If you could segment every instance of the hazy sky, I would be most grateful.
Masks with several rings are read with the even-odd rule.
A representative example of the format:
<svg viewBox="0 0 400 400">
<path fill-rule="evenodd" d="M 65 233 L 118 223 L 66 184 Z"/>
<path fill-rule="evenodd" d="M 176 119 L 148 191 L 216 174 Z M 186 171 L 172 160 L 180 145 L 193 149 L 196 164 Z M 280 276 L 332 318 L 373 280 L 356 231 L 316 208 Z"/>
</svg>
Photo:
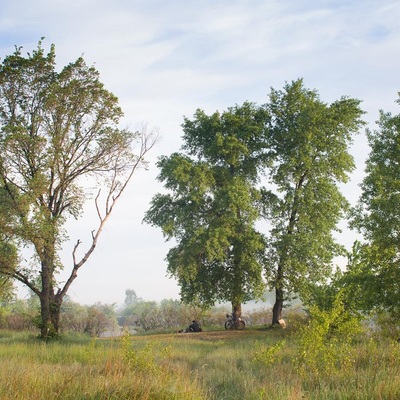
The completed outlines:
<svg viewBox="0 0 400 400">
<path fill-rule="evenodd" d="M 160 230 L 141 223 L 152 196 L 163 188 L 156 181 L 157 171 L 155 164 L 158 157 L 180 149 L 183 116 L 191 117 L 198 107 L 209 113 L 249 101 L 261 104 L 267 102 L 270 88 L 281 89 L 285 83 L 302 77 L 307 88 L 318 90 L 322 101 L 332 102 L 344 95 L 361 99 L 371 130 L 378 117 L 378 109 L 399 113 L 396 101 L 400 87 L 400 2 L 396 0 L 221 0 L 162 0 L 34 0 L 0 0 L 0 58 L 12 53 L 15 45 L 22 46 L 26 52 L 33 50 L 44 36 L 43 46 L 47 51 L 52 43 L 56 45 L 57 63 L 60 68 L 82 55 L 89 65 L 95 65 L 106 88 L 117 95 L 125 115 L 120 126 L 135 130 L 143 121 L 159 130 L 162 139 L 149 158 L 150 170 L 137 173 L 114 212 L 90 261 L 83 266 L 69 293 L 73 300 L 86 304 L 123 302 L 126 288 L 134 289 L 139 297 L 149 300 L 178 297 L 179 289 L 174 280 L 166 277 L 165 255 L 172 244 L 165 243 Z M 344 191 L 352 203 L 357 199 L 368 147 L 362 131 L 352 149 L 358 168 Z M 90 245 L 90 231 L 96 227 L 96 219 L 88 218 L 69 225 L 71 242 L 64 245 L 63 260 L 67 270 L 70 264 L 73 244 L 80 238 L 84 244 Z M 345 231 L 340 239 L 350 249 L 354 236 Z"/>
</svg>

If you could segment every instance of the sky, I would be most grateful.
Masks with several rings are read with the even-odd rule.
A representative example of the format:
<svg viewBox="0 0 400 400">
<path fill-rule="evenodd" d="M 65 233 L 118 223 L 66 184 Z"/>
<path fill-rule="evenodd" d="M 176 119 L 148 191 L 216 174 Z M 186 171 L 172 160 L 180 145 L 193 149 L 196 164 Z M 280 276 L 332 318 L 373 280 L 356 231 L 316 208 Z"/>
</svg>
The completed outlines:
<svg viewBox="0 0 400 400">
<path fill-rule="evenodd" d="M 175 280 L 167 276 L 165 257 L 173 243 L 165 243 L 160 229 L 143 224 L 142 220 L 153 196 L 164 188 L 156 179 L 158 172 L 155 164 L 159 156 L 180 150 L 183 117 L 192 117 L 197 108 L 210 114 L 247 101 L 265 104 L 271 88 L 280 89 L 287 83 L 302 77 L 306 88 L 318 90 L 321 100 L 330 103 L 344 96 L 360 99 L 369 129 L 375 129 L 380 109 L 398 114 L 397 98 L 400 87 L 400 2 L 396 0 L 178 0 L 34 0 L 0 0 L 0 58 L 12 53 L 16 46 L 23 46 L 23 52 L 33 51 L 42 37 L 45 51 L 54 43 L 59 69 L 83 55 L 87 64 L 95 66 L 106 89 L 116 95 L 124 112 L 120 127 L 135 130 L 143 124 L 159 132 L 161 139 L 148 157 L 149 169 L 137 172 L 115 209 L 90 260 L 81 269 L 69 292 L 71 299 L 82 304 L 107 303 L 123 304 L 126 289 L 134 289 L 138 296 L 146 300 L 179 299 L 179 289 Z M 79 239 L 89 247 L 91 230 L 96 227 L 92 203 L 87 203 L 87 215 L 81 220 L 68 222 L 70 241 L 64 245 L 62 256 L 66 272 L 71 264 L 73 245 Z M 357 200 L 365 162 L 369 150 L 364 130 L 355 137 L 351 152 L 358 167 L 342 190 L 352 204 Z M 350 249 L 355 237 L 344 225 L 339 241 Z"/>
</svg>

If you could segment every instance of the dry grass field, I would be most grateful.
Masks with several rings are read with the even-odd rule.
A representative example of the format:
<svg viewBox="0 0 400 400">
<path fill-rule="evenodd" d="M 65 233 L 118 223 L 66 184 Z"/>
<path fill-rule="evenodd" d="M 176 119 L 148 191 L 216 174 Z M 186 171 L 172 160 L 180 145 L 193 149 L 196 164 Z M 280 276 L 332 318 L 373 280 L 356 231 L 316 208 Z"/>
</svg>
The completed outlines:
<svg viewBox="0 0 400 400">
<path fill-rule="evenodd" d="M 126 336 L 115 338 L 101 339 L 82 336 L 65 336 L 59 341 L 45 344 L 37 340 L 32 334 L 24 333 L 0 332 L 0 400 L 18 399 L 35 400 L 66 399 L 141 399 L 145 400 L 194 399 L 218 400 L 239 399 L 295 399 L 400 399 L 400 345 L 394 340 L 377 338 L 361 335 L 350 344 L 335 340 L 323 346 L 323 352 L 317 351 L 322 345 L 311 335 L 311 345 L 296 333 L 290 330 L 272 329 L 247 329 L 243 331 L 206 331 L 199 333 L 178 333 Z"/>
</svg>

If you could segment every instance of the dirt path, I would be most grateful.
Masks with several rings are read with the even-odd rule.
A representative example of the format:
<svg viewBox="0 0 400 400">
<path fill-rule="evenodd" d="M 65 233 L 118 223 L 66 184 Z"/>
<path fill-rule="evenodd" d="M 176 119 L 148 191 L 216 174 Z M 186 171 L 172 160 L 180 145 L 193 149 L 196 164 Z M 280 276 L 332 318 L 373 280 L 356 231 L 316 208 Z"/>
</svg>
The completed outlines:
<svg viewBox="0 0 400 400">
<path fill-rule="evenodd" d="M 209 341 L 234 340 L 241 337 L 256 336 L 254 337 L 265 335 L 267 332 L 267 330 L 258 330 L 246 329 L 244 330 L 229 330 L 211 331 L 207 331 L 192 333 L 173 333 L 165 334 L 143 335 L 133 335 L 131 339 L 138 340 L 147 340 L 152 337 L 155 339 L 163 339 L 167 338 L 173 340 L 202 340 Z"/>
</svg>

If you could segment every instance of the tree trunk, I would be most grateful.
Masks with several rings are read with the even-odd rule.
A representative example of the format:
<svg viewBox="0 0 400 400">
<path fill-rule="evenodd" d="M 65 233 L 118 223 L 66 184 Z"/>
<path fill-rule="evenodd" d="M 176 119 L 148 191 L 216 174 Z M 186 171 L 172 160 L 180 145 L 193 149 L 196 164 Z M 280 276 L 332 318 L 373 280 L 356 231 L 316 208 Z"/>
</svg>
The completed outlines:
<svg viewBox="0 0 400 400">
<path fill-rule="evenodd" d="M 46 340 L 51 334 L 52 330 L 51 318 L 50 303 L 51 278 L 48 265 L 46 262 L 42 262 L 41 278 L 42 282 L 42 289 L 40 293 L 41 321 L 40 327 L 41 333 L 41 338 Z"/>
<path fill-rule="evenodd" d="M 282 312 L 284 301 L 284 272 L 286 265 L 286 258 L 290 247 L 289 243 L 289 239 L 293 233 L 296 223 L 300 194 L 299 194 L 302 189 L 307 178 L 307 171 L 300 176 L 298 183 L 297 182 L 292 206 L 286 234 L 280 256 L 275 283 L 275 287 L 276 299 L 273 307 L 272 326 L 277 325 L 281 325 L 280 320 L 282 320 Z"/>
<path fill-rule="evenodd" d="M 60 329 L 60 307 L 63 299 L 59 296 L 56 296 L 54 292 L 53 282 L 54 278 L 54 246 L 49 245 L 45 250 L 45 255 L 42 261 L 41 277 L 42 283 L 42 289 L 39 295 L 40 301 L 41 319 L 40 328 L 41 334 L 40 332 L 41 339 L 46 340 L 58 336 Z"/>
<path fill-rule="evenodd" d="M 280 321 L 282 318 L 282 312 L 284 301 L 284 296 L 283 289 L 277 287 L 275 288 L 276 298 L 275 303 L 273 307 L 272 321 L 272 325 L 280 325 L 279 319 Z"/>
<path fill-rule="evenodd" d="M 278 266 L 277 274 L 276 278 L 275 287 L 275 292 L 276 296 L 275 303 L 273 307 L 272 320 L 272 326 L 276 325 L 280 325 L 279 320 L 283 319 L 282 318 L 282 312 L 284 301 L 284 297 L 283 282 L 284 278 L 283 273 L 283 262 L 281 261 Z"/>
<path fill-rule="evenodd" d="M 60 333 L 60 313 L 62 301 L 62 299 L 57 296 L 51 300 L 50 308 L 51 322 L 52 325 L 54 330 L 54 333 L 57 337 Z"/>
<path fill-rule="evenodd" d="M 232 316 L 234 321 L 235 321 L 241 317 L 242 310 L 241 307 L 241 303 L 237 304 L 232 304 Z"/>
<path fill-rule="evenodd" d="M 41 339 L 47 340 L 58 336 L 60 332 L 60 317 L 61 301 L 54 300 L 54 295 L 51 289 L 46 294 L 43 290 L 40 296 L 40 307 L 41 312 L 40 335 Z"/>
<path fill-rule="evenodd" d="M 41 339 L 47 340 L 52 334 L 53 329 L 52 326 L 51 319 L 50 304 L 48 295 L 42 291 L 42 292 L 40 296 L 40 310 L 41 314 L 40 327 L 40 335 Z"/>
</svg>

